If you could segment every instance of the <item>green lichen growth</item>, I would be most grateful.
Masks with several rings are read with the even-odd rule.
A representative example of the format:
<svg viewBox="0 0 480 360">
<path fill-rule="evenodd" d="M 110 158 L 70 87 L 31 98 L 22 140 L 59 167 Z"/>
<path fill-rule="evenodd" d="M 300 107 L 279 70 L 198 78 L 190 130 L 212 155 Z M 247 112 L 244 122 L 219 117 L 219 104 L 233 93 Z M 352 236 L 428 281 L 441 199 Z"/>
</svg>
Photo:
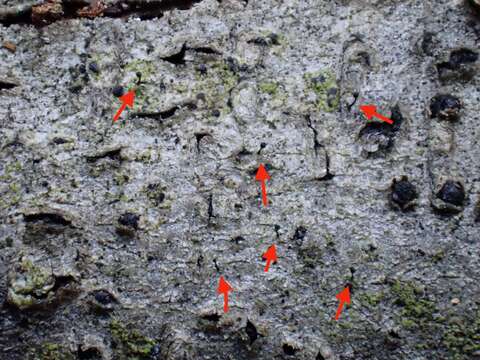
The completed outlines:
<svg viewBox="0 0 480 360">
<path fill-rule="evenodd" d="M 117 354 L 121 359 L 138 360 L 147 358 L 151 352 L 155 344 L 155 341 L 143 335 L 137 329 L 132 329 L 128 326 L 123 324 L 117 319 L 113 319 L 110 324 L 110 330 L 113 340 L 120 346 L 119 349 L 120 353 Z"/>
<path fill-rule="evenodd" d="M 369 307 L 375 307 L 384 299 L 385 295 L 382 291 L 377 293 L 368 293 L 362 294 L 359 298 L 360 301 L 364 306 Z"/>
<path fill-rule="evenodd" d="M 402 319 L 402 323 L 408 320 L 409 327 L 413 327 L 413 322 L 419 325 L 422 325 L 426 322 L 433 320 L 433 315 L 437 310 L 435 304 L 431 301 L 423 298 L 423 290 L 416 284 L 412 282 L 402 282 L 396 279 L 391 288 L 392 292 L 396 298 L 394 303 L 402 307 L 401 315 Z"/>
<path fill-rule="evenodd" d="M 328 70 L 324 70 L 313 73 L 305 73 L 304 78 L 307 83 L 307 87 L 315 93 L 318 101 L 316 103 L 317 107 L 320 111 L 331 112 L 338 110 L 340 101 L 340 94 L 335 74 Z"/>
<path fill-rule="evenodd" d="M 265 93 L 273 96 L 274 95 L 277 93 L 278 85 L 276 82 L 263 82 L 259 84 L 259 90 L 263 93 Z"/>
<path fill-rule="evenodd" d="M 448 349 L 449 355 L 449 359 L 458 360 L 464 360 L 472 358 L 472 354 L 480 350 L 480 312 L 478 310 L 474 319 L 468 318 L 464 318 L 460 319 L 456 318 L 451 319 L 444 333 L 442 341 L 443 345 Z"/>
<path fill-rule="evenodd" d="M 47 299 L 55 283 L 54 277 L 50 270 L 36 265 L 28 258 L 23 258 L 20 263 L 17 272 L 10 282 L 8 293 L 8 301 L 20 309 L 26 309 L 34 305 L 38 297 Z"/>
<path fill-rule="evenodd" d="M 218 61 L 210 65 L 206 74 L 204 75 L 197 74 L 196 79 L 197 81 L 193 89 L 193 94 L 201 93 L 205 94 L 207 107 L 211 109 L 217 109 L 228 108 L 229 93 L 238 83 L 239 77 L 229 66 L 225 61 Z"/>
</svg>

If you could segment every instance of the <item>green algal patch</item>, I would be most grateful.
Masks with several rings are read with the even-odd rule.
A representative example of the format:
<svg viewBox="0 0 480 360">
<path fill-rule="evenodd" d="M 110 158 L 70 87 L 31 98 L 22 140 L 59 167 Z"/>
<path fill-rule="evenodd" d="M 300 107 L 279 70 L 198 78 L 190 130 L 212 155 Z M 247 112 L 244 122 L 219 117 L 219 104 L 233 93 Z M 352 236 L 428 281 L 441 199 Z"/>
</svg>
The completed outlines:
<svg viewBox="0 0 480 360">
<path fill-rule="evenodd" d="M 51 291 L 54 286 L 55 280 L 53 275 L 49 269 L 35 265 L 29 258 L 23 258 L 17 269 L 16 275 L 12 277 L 10 281 L 7 299 L 9 303 L 14 305 L 20 309 L 26 309 L 36 304 L 38 298 L 48 300 Z"/>
<path fill-rule="evenodd" d="M 276 82 L 260 82 L 258 86 L 260 92 L 268 94 L 273 96 L 274 95 L 277 93 L 278 85 Z"/>
<path fill-rule="evenodd" d="M 53 343 L 46 342 L 41 345 L 37 355 L 32 358 L 37 360 L 73 360 L 74 358 L 72 354 L 66 348 L 61 345 Z"/>
<path fill-rule="evenodd" d="M 121 359 L 138 360 L 147 359 L 155 344 L 154 340 L 141 334 L 137 329 L 133 329 L 125 324 L 121 323 L 118 319 L 113 319 L 110 324 L 110 330 L 113 341 L 117 344 L 117 349 L 118 351 L 117 356 Z"/>
<path fill-rule="evenodd" d="M 408 328 L 414 328 L 416 323 L 417 327 L 424 325 L 430 321 L 433 321 L 434 315 L 437 311 L 435 303 L 424 298 L 423 289 L 413 282 L 402 282 L 396 279 L 390 288 L 395 298 L 394 303 L 402 308 L 400 313 L 401 317 L 401 323 Z"/>
<path fill-rule="evenodd" d="M 208 108 L 217 109 L 228 108 L 227 104 L 231 90 L 237 85 L 239 77 L 224 60 L 210 64 L 206 75 L 197 74 L 196 79 L 197 81 L 193 90 L 194 93 L 201 93 L 205 94 L 207 104 Z"/>
<path fill-rule="evenodd" d="M 155 64 L 151 61 L 141 60 L 136 60 L 129 63 L 124 67 L 124 71 L 127 76 L 128 80 L 126 87 L 127 90 L 135 90 L 135 102 L 133 110 L 142 112 L 145 111 L 149 111 L 152 109 L 158 109 L 159 105 L 158 100 L 159 96 L 152 96 L 154 91 L 159 91 L 155 86 L 155 89 L 148 83 L 154 79 L 154 75 L 157 71 Z"/>
<path fill-rule="evenodd" d="M 473 354 L 480 351 L 480 311 L 477 311 L 474 318 L 468 317 L 460 318 L 452 317 L 449 322 L 442 339 L 442 344 L 447 348 L 449 355 L 449 359 L 458 360 L 465 360 L 473 358 Z"/>
<path fill-rule="evenodd" d="M 316 106 L 320 111 L 331 112 L 338 110 L 340 99 L 340 94 L 335 74 L 328 70 L 323 70 L 313 73 L 306 73 L 304 76 L 308 89 L 312 90 L 316 95 Z"/>
<path fill-rule="evenodd" d="M 375 307 L 384 299 L 385 295 L 383 292 L 378 292 L 376 293 L 366 293 L 359 296 L 359 301 L 360 299 L 361 304 L 367 307 Z"/>
</svg>

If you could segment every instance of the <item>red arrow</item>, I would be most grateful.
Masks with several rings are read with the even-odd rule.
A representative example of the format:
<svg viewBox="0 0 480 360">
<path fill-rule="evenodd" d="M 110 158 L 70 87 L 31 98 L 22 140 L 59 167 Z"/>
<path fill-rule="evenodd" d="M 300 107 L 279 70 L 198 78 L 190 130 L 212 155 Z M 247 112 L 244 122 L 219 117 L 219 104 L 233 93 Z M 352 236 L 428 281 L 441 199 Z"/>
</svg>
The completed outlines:
<svg viewBox="0 0 480 360">
<path fill-rule="evenodd" d="M 336 297 L 340 302 L 336 313 L 335 320 L 338 320 L 342 311 L 344 303 L 350 304 L 350 291 L 348 286 L 347 285 L 340 293 L 336 295 Z"/>
<path fill-rule="evenodd" d="M 271 245 L 268 249 L 262 256 L 266 261 L 266 265 L 264 271 L 267 272 L 268 272 L 270 265 L 271 261 L 276 262 L 277 260 L 276 248 L 275 245 Z"/>
<path fill-rule="evenodd" d="M 256 179 L 257 181 L 261 181 L 262 197 L 262 201 L 264 206 L 267 206 L 267 199 L 266 186 L 265 182 L 266 180 L 270 180 L 270 177 L 265 168 L 261 163 L 256 174 Z"/>
<path fill-rule="evenodd" d="M 225 313 L 228 312 L 228 293 L 229 291 L 233 291 L 233 289 L 228 282 L 225 281 L 223 276 L 221 276 L 219 282 L 219 284 L 217 290 L 217 294 L 224 294 L 224 311 Z"/>
<path fill-rule="evenodd" d="M 127 106 L 131 108 L 133 107 L 135 95 L 135 91 L 131 90 L 124 95 L 120 97 L 121 102 L 122 100 L 122 104 L 121 106 L 115 115 L 112 122 L 116 122 L 120 116 Z"/>
<path fill-rule="evenodd" d="M 362 105 L 361 104 L 360 109 L 364 114 L 367 118 L 369 120 L 370 120 L 374 117 L 376 117 L 381 120 L 390 124 L 394 124 L 392 120 L 382 115 L 377 113 L 377 109 L 375 105 Z"/>
</svg>

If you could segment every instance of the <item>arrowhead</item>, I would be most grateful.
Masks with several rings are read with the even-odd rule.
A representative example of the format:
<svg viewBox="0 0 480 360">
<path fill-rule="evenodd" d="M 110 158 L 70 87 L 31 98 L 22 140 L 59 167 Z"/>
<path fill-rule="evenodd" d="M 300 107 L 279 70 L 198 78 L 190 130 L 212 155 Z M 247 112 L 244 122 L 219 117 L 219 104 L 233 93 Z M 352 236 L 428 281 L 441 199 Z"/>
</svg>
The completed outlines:
<svg viewBox="0 0 480 360">
<path fill-rule="evenodd" d="M 367 118 L 369 120 L 370 120 L 374 117 L 377 112 L 377 109 L 375 105 L 362 105 L 361 104 L 360 109 L 364 114 Z"/>
<path fill-rule="evenodd" d="M 226 282 L 223 276 L 221 276 L 219 282 L 218 289 L 217 287 L 217 292 L 218 294 L 227 293 L 230 291 L 234 290 L 233 289 L 228 282 Z"/>
<path fill-rule="evenodd" d="M 340 293 L 336 295 L 336 297 L 339 301 L 343 303 L 345 302 L 348 304 L 350 304 L 350 291 L 348 286 L 347 285 Z"/>
<path fill-rule="evenodd" d="M 270 180 L 270 177 L 262 163 L 260 165 L 257 171 L 256 175 L 256 179 L 257 181 Z"/>
<path fill-rule="evenodd" d="M 133 90 L 131 90 L 119 98 L 123 103 L 131 108 L 132 107 L 133 107 L 135 95 L 135 91 Z"/>
<path fill-rule="evenodd" d="M 270 260 L 276 262 L 277 260 L 276 248 L 275 245 L 271 245 L 266 252 L 262 255 L 263 259 L 268 260 Z"/>
</svg>

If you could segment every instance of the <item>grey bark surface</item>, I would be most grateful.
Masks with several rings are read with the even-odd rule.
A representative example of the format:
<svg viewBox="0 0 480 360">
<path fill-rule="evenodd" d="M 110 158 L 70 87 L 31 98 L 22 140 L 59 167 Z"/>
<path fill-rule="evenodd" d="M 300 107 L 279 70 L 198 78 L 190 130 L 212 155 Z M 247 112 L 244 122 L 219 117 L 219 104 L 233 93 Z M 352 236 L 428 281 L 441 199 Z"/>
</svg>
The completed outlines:
<svg viewBox="0 0 480 360">
<path fill-rule="evenodd" d="M 197 2 L 104 1 L 105 14 L 88 19 L 74 15 L 77 10 L 95 2 L 63 2 L 64 16 L 47 24 L 32 24 L 29 15 L 42 1 L 0 1 L 0 41 L 15 44 L 16 49 L 0 48 L 0 296 L 0 359 L 432 359 L 480 359 L 480 141 L 479 17 L 473 1 L 304 0 L 274 1 L 205 0 Z M 136 90 L 135 105 L 112 125 L 112 119 L 121 102 L 111 93 L 116 86 Z M 366 121 L 358 106 L 376 104 L 380 113 L 395 120 L 394 126 Z M 254 178 L 259 164 L 265 164 L 272 180 L 267 181 L 268 207 L 261 206 L 260 184 Z M 215 293 L 221 274 L 232 286 L 229 313 L 223 313 L 223 298 Z M 352 297 L 338 321 L 333 320 L 338 303 L 335 296 L 348 285 Z M 265 274 L 262 255 L 272 243 L 277 246 L 278 260 Z M 436 102 L 450 94 L 459 100 Z M 405 183 L 415 189 L 405 196 Z"/>
</svg>

